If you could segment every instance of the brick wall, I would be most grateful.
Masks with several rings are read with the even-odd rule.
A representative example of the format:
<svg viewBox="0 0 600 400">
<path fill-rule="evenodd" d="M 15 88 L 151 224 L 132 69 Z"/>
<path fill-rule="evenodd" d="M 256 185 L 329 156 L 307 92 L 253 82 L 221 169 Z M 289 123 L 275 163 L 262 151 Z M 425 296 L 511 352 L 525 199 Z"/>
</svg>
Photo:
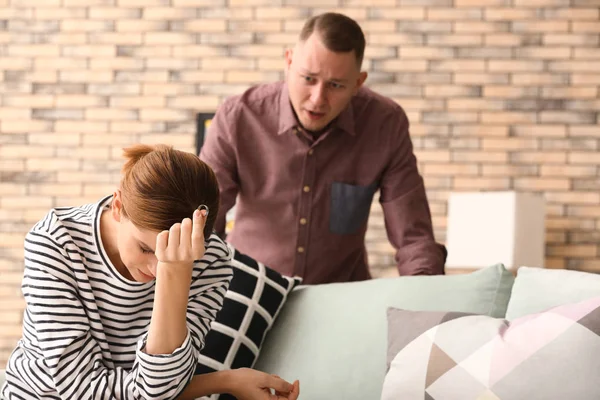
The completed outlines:
<svg viewBox="0 0 600 400">
<path fill-rule="evenodd" d="M 547 267 L 599 271 L 600 185 L 599 172 L 600 0 L 66 0 L 0 0 L 0 255 L 0 369 L 20 334 L 22 303 L 18 290 L 22 274 L 22 241 L 27 229 L 52 206 L 80 204 L 111 192 L 119 176 L 121 147 L 136 142 L 166 142 L 193 151 L 194 112 L 213 111 L 225 96 L 239 93 L 253 83 L 281 79 L 283 49 L 292 43 L 307 15 L 335 8 L 359 20 L 367 35 L 366 66 L 370 72 L 369 85 L 401 103 L 410 115 L 414 143 L 426 181 L 438 240 L 444 242 L 447 193 L 453 190 L 509 189 L 543 191 L 547 200 Z M 374 205 L 368 237 L 373 272 L 379 276 L 393 264 L 393 255 L 385 234 L 379 206 Z"/>
</svg>

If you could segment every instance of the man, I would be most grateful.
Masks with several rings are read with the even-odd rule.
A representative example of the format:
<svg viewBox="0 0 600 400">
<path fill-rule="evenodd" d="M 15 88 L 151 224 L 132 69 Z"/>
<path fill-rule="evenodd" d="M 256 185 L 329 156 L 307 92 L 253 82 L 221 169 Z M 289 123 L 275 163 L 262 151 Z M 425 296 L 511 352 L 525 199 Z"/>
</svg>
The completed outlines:
<svg viewBox="0 0 600 400">
<path fill-rule="evenodd" d="M 285 54 L 286 82 L 259 85 L 225 101 L 212 120 L 200 157 L 215 170 L 221 190 L 220 209 L 215 228 L 219 234 L 224 234 L 226 213 L 236 203 L 235 223 L 228 239 L 236 248 L 286 275 L 302 275 L 305 284 L 363 280 L 370 278 L 365 243 L 368 216 L 374 193 L 379 189 L 388 237 L 397 250 L 395 257 L 401 275 L 443 274 L 447 249 L 434 241 L 430 212 L 422 179 L 419 174 L 409 135 L 407 115 L 396 103 L 363 87 L 368 73 L 360 71 L 366 42 L 362 30 L 354 20 L 338 13 L 325 13 L 308 20 L 302 30 L 297 45 Z"/>
</svg>

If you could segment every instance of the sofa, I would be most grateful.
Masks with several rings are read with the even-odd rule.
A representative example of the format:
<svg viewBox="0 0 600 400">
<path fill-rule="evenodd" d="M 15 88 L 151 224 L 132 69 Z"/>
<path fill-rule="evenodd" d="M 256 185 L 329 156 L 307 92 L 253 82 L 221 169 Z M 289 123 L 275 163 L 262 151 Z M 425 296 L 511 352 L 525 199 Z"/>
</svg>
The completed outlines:
<svg viewBox="0 0 600 400">
<path fill-rule="evenodd" d="M 267 335 L 255 368 L 277 374 L 289 380 L 300 379 L 301 399 L 335 399 L 354 400 L 377 399 L 479 399 L 494 400 L 571 398 L 584 399 L 600 398 L 598 378 L 586 380 L 585 374 L 596 374 L 600 369 L 597 359 L 600 354 L 600 309 L 590 315 L 597 327 L 596 335 L 567 338 L 566 348 L 541 348 L 540 337 L 551 331 L 545 324 L 565 330 L 570 326 L 561 319 L 557 324 L 544 313 L 537 319 L 537 326 L 529 320 L 518 326 L 528 328 L 505 337 L 512 323 L 560 306 L 573 304 L 600 296 L 600 275 L 575 271 L 522 267 L 515 276 L 500 264 L 461 275 L 404 277 L 296 288 L 292 293 L 272 329 Z M 475 394 L 480 388 L 471 393 L 460 392 L 469 385 L 471 377 L 450 376 L 450 385 L 457 384 L 458 389 L 448 389 L 439 396 L 424 395 L 423 386 L 412 392 L 397 378 L 390 377 L 393 367 L 393 339 L 426 324 L 428 318 L 449 319 L 448 311 L 461 315 L 473 314 L 470 320 L 456 319 L 450 322 L 462 321 L 463 325 L 446 326 L 446 333 L 438 326 L 437 335 L 450 350 L 457 345 L 475 345 L 478 340 L 489 340 L 478 336 L 484 329 L 488 335 L 499 334 L 502 354 L 520 356 L 531 355 L 536 371 L 517 370 L 519 384 L 510 383 L 502 396 L 489 391 L 489 396 Z M 431 359 L 431 340 L 420 348 L 414 345 L 417 340 L 409 336 L 405 341 L 413 343 L 413 348 L 406 346 L 406 357 L 398 362 L 401 377 L 407 376 L 406 371 L 414 372 L 408 383 L 424 381 L 419 371 Z M 396 337 L 390 327 L 390 312 L 392 308 L 405 310 L 409 317 L 396 322 Z M 528 379 L 533 383 L 538 377 L 553 394 L 534 392 L 539 386 L 526 384 Z M 582 360 L 575 356 L 579 346 L 596 355 Z M 563 364 L 552 366 L 546 371 L 538 362 L 546 362 L 544 356 Z M 475 356 L 476 369 L 490 368 L 485 361 Z M 547 380 L 562 384 L 566 397 L 557 388 L 549 386 Z M 515 337 L 522 342 L 505 348 Z M 539 353 L 529 354 L 531 346 L 540 348 Z M 388 386 L 388 393 L 381 397 L 384 384 Z M 573 377 L 564 368 L 579 372 Z M 567 333 L 581 334 L 572 328 Z M 586 311 L 593 309 L 588 303 Z M 582 310 L 576 316 L 584 316 Z"/>
<path fill-rule="evenodd" d="M 460 391 L 468 387 L 466 383 L 461 386 L 461 377 L 447 378 L 444 395 L 425 395 L 422 391 L 424 365 L 433 359 L 432 338 L 425 347 L 414 344 L 435 335 L 444 342 L 434 345 L 436 351 L 461 344 L 461 349 L 480 340 L 482 332 L 501 335 L 511 330 L 511 323 L 525 319 L 519 326 L 531 326 L 532 315 L 542 314 L 534 320 L 541 324 L 549 319 L 545 312 L 561 306 L 587 302 L 576 314 L 598 322 L 600 315 L 589 301 L 600 296 L 600 276 L 582 272 L 522 267 L 515 276 L 501 265 L 493 265 L 468 274 L 440 276 L 397 277 L 358 282 L 296 287 L 290 294 L 262 344 L 255 368 L 278 375 L 290 381 L 300 379 L 301 399 L 338 399 L 351 400 L 408 398 L 431 399 L 472 399 L 554 398 L 530 392 L 539 389 L 525 380 L 521 383 L 508 385 L 512 393 L 503 397 L 490 391 L 488 396 L 451 393 L 447 385 L 452 384 Z M 578 386 L 569 393 L 579 390 L 577 399 L 596 398 L 597 378 L 586 383 L 568 378 Z M 563 347 L 564 357 L 557 357 L 556 348 L 552 353 L 536 355 L 536 373 L 540 373 L 539 361 L 546 362 L 544 356 L 562 362 L 573 355 Z M 524 340 L 501 354 L 524 352 L 528 343 Z M 541 325 L 542 331 L 527 331 L 527 340 L 534 342 L 530 335 L 542 336 L 550 330 Z M 579 366 L 594 368 L 593 356 L 577 361 Z M 550 380 L 564 374 L 555 368 L 541 377 Z M 502 346 L 511 340 L 522 338 L 513 330 L 512 336 L 500 336 Z M 486 363 L 482 355 L 465 360 L 465 370 L 469 371 L 468 362 Z M 571 315 L 573 311 L 560 309 L 558 315 Z M 569 325 L 553 323 L 565 332 Z M 401 376 L 390 377 L 391 372 L 400 370 Z M 421 327 L 422 333 L 406 333 Z M 590 351 L 600 350 L 600 341 L 597 347 L 588 347 Z M 590 316 L 580 310 L 585 307 Z M 490 357 L 491 350 L 483 353 Z M 436 381 L 444 382 L 443 376 Z"/>
</svg>

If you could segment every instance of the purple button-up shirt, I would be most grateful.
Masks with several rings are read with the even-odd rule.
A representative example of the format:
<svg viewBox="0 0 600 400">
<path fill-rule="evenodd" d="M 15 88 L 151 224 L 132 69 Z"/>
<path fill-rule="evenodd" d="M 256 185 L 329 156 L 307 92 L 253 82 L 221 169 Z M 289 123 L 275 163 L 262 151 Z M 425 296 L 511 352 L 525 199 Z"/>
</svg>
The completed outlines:
<svg viewBox="0 0 600 400">
<path fill-rule="evenodd" d="M 300 128 L 291 106 L 286 83 L 279 82 L 252 87 L 241 95 L 229 98 L 220 106 L 211 122 L 200 157 L 215 170 L 221 191 L 220 209 L 215 228 L 220 235 L 224 233 L 226 212 L 236 204 L 234 227 L 227 238 L 234 247 L 286 275 L 302 275 L 305 284 L 363 280 L 370 278 L 365 242 L 368 215 L 375 192 L 379 189 L 389 240 L 397 250 L 395 257 L 400 275 L 443 274 L 446 255 L 445 247 L 434 241 L 430 211 L 422 179 L 418 171 L 409 133 L 407 115 L 395 102 L 363 87 L 333 123 L 330 129 L 315 139 Z"/>
</svg>

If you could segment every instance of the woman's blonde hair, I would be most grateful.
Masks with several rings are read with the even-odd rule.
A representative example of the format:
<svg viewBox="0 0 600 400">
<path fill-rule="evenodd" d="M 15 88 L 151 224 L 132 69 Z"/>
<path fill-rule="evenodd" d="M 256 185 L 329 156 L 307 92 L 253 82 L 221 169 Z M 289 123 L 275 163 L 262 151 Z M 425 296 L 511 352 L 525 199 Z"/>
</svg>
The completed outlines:
<svg viewBox="0 0 600 400">
<path fill-rule="evenodd" d="M 155 231 L 168 230 L 172 225 L 192 216 L 194 211 L 202 204 L 208 206 L 209 212 L 204 231 L 206 240 L 212 231 L 219 208 L 219 190 L 216 177 L 212 169 L 192 153 L 176 150 L 171 146 L 160 144 L 151 146 L 139 144 L 124 149 L 125 163 L 122 170 L 122 177 L 120 185 L 123 215 L 139 228 Z"/>
</svg>

